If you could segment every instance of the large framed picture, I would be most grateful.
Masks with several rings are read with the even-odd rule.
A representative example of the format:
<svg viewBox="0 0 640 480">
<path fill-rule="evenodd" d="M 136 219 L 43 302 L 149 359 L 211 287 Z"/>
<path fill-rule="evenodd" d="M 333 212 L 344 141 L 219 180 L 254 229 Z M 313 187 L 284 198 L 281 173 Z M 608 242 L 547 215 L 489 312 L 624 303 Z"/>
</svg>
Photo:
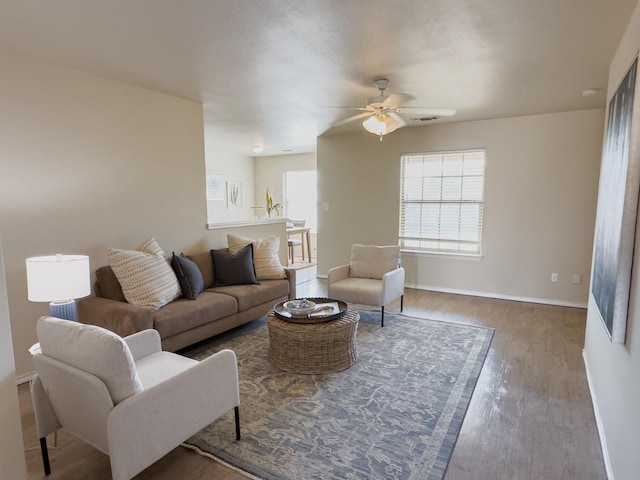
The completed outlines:
<svg viewBox="0 0 640 480">
<path fill-rule="evenodd" d="M 606 135 L 604 141 L 600 176 L 594 244 L 594 256 L 592 274 L 591 291 L 606 330 L 612 342 L 617 343 L 625 342 L 638 202 L 640 175 L 639 103 L 637 75 L 638 61 L 637 56 L 609 104 Z"/>
</svg>

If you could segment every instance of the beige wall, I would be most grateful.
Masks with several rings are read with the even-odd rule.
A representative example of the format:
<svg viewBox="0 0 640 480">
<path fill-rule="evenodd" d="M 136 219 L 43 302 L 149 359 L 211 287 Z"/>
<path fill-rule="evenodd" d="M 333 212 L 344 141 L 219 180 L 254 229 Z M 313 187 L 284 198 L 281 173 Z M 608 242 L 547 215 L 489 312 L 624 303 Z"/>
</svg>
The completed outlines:
<svg viewBox="0 0 640 480">
<path fill-rule="evenodd" d="M 20 413 L 16 385 L 16 380 L 14 360 L 6 285 L 3 263 L 2 243 L 0 238 L 0 472 L 2 472 L 2 478 L 19 480 L 26 478 L 26 470 L 23 441 L 20 419 Z"/>
<path fill-rule="evenodd" d="M 253 219 L 255 215 L 255 210 L 251 208 L 255 203 L 254 192 L 254 162 L 252 157 L 244 156 L 235 153 L 224 141 L 225 135 L 219 132 L 213 124 L 213 120 L 205 122 L 205 148 L 206 168 L 207 172 L 218 172 L 223 174 L 225 185 L 225 195 L 223 200 L 207 200 L 207 223 L 214 223 L 245 220 Z M 242 188 L 242 200 L 240 208 L 229 209 L 227 205 L 226 192 L 227 181 L 241 182 Z"/>
<path fill-rule="evenodd" d="M 275 203 L 283 203 L 284 193 L 283 176 L 286 171 L 305 170 L 316 170 L 316 152 L 311 153 L 257 157 L 254 162 L 255 168 L 255 191 L 256 205 L 265 206 L 265 195 L 268 187 L 274 198 Z M 314 259 L 317 257 L 317 235 L 314 231 L 310 233 L 311 254 Z M 259 216 L 265 216 L 266 212 L 263 208 L 256 211 Z M 295 250 L 296 258 L 301 255 L 301 248 L 296 246 Z"/>
<path fill-rule="evenodd" d="M 640 242 L 636 241 L 635 247 L 626 340 L 624 345 L 611 343 L 592 296 L 590 296 L 585 340 L 584 357 L 588 372 L 591 391 L 602 442 L 607 470 L 610 480 L 638 480 L 640 473 L 640 456 L 638 452 L 640 445 L 640 286 L 637 273 L 640 268 Z M 635 11 L 610 66 L 607 98 L 611 99 L 640 48 L 640 5 Z M 636 224 L 636 239 L 640 233 Z"/>
<path fill-rule="evenodd" d="M 92 270 L 106 263 L 106 247 L 134 248 L 153 235 L 166 252 L 191 252 L 226 246 L 226 230 L 206 231 L 205 168 L 202 108 L 199 104 L 91 75 L 52 66 L 0 52 L 0 169 L 0 224 L 3 230 L 4 254 L 16 371 L 19 377 L 32 371 L 27 349 L 36 341 L 35 324 L 38 317 L 48 313 L 48 305 L 27 301 L 25 259 L 30 256 L 60 252 L 90 255 Z M 257 235 L 260 229 L 250 227 L 235 229 L 238 234 Z M 278 225 L 267 228 L 267 234 L 285 229 Z M 287 258 L 284 248 L 280 256 Z"/>
<path fill-rule="evenodd" d="M 403 254 L 407 285 L 422 288 L 571 305 L 586 306 L 604 114 L 602 109 L 583 111 L 401 129 L 386 137 L 382 143 L 374 136 L 363 133 L 322 137 L 318 141 L 319 203 L 329 203 L 329 211 L 319 211 L 318 272 L 323 275 L 333 266 L 348 262 L 351 243 L 398 244 L 400 156 L 404 153 L 473 148 L 486 148 L 485 199 L 482 258 L 464 259 L 448 256 Z M 573 272 L 582 275 L 582 283 L 578 286 L 571 283 Z M 550 283 L 551 272 L 559 273 L 559 283 Z"/>
</svg>

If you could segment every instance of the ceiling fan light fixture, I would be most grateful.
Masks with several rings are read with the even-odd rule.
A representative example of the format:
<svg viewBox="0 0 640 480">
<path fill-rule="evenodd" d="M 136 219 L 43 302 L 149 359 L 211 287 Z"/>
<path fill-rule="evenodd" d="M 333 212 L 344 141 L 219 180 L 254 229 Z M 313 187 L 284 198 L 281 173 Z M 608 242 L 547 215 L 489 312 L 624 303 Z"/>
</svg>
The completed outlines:
<svg viewBox="0 0 640 480">
<path fill-rule="evenodd" d="M 400 125 L 400 122 L 388 115 L 382 114 L 373 115 L 363 122 L 363 127 L 370 133 L 381 136 L 391 133 L 397 129 Z"/>
</svg>

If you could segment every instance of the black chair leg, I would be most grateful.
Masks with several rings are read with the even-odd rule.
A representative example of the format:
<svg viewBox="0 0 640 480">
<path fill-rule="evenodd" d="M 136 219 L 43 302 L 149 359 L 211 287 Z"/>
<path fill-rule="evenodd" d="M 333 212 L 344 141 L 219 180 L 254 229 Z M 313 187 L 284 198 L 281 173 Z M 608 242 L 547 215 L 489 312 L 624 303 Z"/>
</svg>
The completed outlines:
<svg viewBox="0 0 640 480">
<path fill-rule="evenodd" d="M 239 410 L 239 408 L 237 405 L 235 408 L 234 406 L 235 420 L 236 436 L 236 440 L 240 440 L 241 439 L 240 430 Z"/>
<path fill-rule="evenodd" d="M 382 306 L 381 309 L 381 327 L 384 327 L 384 306 Z"/>
<path fill-rule="evenodd" d="M 400 310 L 402 313 L 403 309 L 403 303 L 404 295 L 401 296 L 401 301 Z"/>
<path fill-rule="evenodd" d="M 44 469 L 45 474 L 46 476 L 50 475 L 51 472 L 47 445 L 46 441 L 46 437 L 42 437 L 44 438 L 40 438 L 40 444 L 41 450 Z"/>
</svg>

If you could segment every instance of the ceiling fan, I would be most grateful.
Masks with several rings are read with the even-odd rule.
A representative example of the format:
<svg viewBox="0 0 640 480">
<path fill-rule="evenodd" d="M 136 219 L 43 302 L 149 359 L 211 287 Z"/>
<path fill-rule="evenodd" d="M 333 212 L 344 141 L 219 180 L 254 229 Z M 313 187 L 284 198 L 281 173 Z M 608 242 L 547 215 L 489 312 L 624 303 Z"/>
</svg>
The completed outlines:
<svg viewBox="0 0 640 480">
<path fill-rule="evenodd" d="M 360 119 L 366 118 L 363 122 L 363 126 L 367 131 L 380 137 L 381 142 L 384 135 L 388 134 L 406 125 L 406 121 L 399 114 L 404 114 L 435 117 L 455 115 L 456 109 L 444 108 L 400 107 L 402 103 L 409 95 L 398 94 L 385 95 L 385 90 L 389 87 L 390 81 L 384 78 L 374 80 L 374 85 L 378 88 L 380 95 L 375 97 L 368 98 L 366 102 L 366 107 L 362 108 L 351 107 L 353 109 L 363 111 L 363 113 L 357 114 L 334 124 L 334 126 L 342 125 Z"/>
</svg>

